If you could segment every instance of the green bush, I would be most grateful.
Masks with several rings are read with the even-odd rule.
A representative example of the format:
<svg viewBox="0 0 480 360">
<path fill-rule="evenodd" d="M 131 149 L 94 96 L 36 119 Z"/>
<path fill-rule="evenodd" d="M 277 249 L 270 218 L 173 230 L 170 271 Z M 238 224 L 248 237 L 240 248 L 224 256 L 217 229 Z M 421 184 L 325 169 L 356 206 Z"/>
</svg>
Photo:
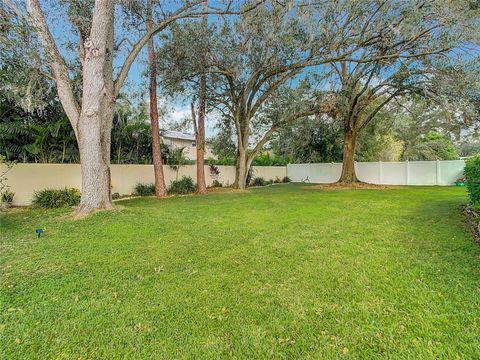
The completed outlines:
<svg viewBox="0 0 480 360">
<path fill-rule="evenodd" d="M 152 183 L 137 183 L 134 188 L 134 194 L 138 196 L 150 196 L 155 194 L 155 185 Z"/>
<path fill-rule="evenodd" d="M 476 207 L 480 207 L 480 154 L 479 154 L 467 159 L 464 171 L 467 189 L 469 196 L 471 204 Z"/>
<path fill-rule="evenodd" d="M 211 187 L 214 188 L 223 187 L 223 184 L 217 180 L 215 180 L 217 179 L 213 180 Z"/>
<path fill-rule="evenodd" d="M 112 200 L 117 200 L 121 198 L 120 194 L 117 192 L 116 192 L 112 194 Z"/>
<path fill-rule="evenodd" d="M 15 193 L 9 190 L 6 190 L 0 194 L 0 202 L 8 203 L 12 203 L 15 195 Z"/>
<path fill-rule="evenodd" d="M 266 186 L 271 184 L 274 182 L 271 180 L 265 180 L 264 178 L 260 177 L 256 177 L 250 182 L 250 186 Z"/>
<path fill-rule="evenodd" d="M 81 194 L 79 190 L 74 188 L 64 188 L 60 189 L 46 189 L 36 192 L 35 191 L 33 202 L 34 206 L 46 208 L 56 208 L 70 206 L 77 206 L 80 202 Z"/>
<path fill-rule="evenodd" d="M 183 176 L 180 180 L 176 180 L 171 182 L 169 187 L 168 189 L 168 193 L 173 194 L 185 194 L 192 193 L 196 191 L 196 186 L 192 178 L 188 176 Z"/>
<path fill-rule="evenodd" d="M 284 158 L 280 156 L 278 156 L 267 151 L 263 151 L 258 154 L 254 159 L 252 163 L 253 166 L 286 166 L 287 164 L 287 159 Z"/>
<path fill-rule="evenodd" d="M 209 159 L 205 162 L 209 165 L 217 165 L 234 166 L 235 164 L 235 159 L 234 157 L 224 156 L 219 156 L 219 158 L 217 159 Z"/>
<path fill-rule="evenodd" d="M 290 183 L 291 181 L 291 179 L 287 176 L 285 176 L 282 180 L 283 183 Z"/>
</svg>

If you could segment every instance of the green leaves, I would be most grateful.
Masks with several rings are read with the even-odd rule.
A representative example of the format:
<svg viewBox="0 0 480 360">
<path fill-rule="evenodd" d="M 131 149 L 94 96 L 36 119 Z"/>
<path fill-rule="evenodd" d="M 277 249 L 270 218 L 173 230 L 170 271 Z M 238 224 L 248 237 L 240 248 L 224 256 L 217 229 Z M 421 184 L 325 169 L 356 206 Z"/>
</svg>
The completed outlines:
<svg viewBox="0 0 480 360">
<path fill-rule="evenodd" d="M 470 203 L 475 206 L 480 206 L 480 154 L 479 154 L 467 159 L 464 171 L 468 193 L 469 193 Z"/>
</svg>

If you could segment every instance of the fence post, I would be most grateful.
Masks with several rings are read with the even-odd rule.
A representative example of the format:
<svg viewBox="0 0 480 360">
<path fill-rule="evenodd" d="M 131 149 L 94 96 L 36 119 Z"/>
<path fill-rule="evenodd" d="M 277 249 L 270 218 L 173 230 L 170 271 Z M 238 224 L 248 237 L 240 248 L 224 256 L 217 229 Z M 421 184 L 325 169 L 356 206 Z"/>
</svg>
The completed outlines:
<svg viewBox="0 0 480 360">
<path fill-rule="evenodd" d="M 405 161 L 406 167 L 406 185 L 409 185 L 410 180 L 410 176 L 409 161 L 407 160 Z"/>
<path fill-rule="evenodd" d="M 379 161 L 379 184 L 383 184 L 383 168 L 382 161 Z"/>
<path fill-rule="evenodd" d="M 437 186 L 440 185 L 441 181 L 440 166 L 440 160 L 437 159 L 436 162 L 436 184 Z"/>
</svg>

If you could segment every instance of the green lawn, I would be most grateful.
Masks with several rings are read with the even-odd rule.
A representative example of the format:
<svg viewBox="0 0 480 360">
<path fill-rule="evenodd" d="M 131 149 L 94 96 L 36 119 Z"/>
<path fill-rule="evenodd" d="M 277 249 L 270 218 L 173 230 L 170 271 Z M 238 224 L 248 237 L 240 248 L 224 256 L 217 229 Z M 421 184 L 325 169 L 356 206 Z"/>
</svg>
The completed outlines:
<svg viewBox="0 0 480 360">
<path fill-rule="evenodd" d="M 1 260 L 0 335 L 1 359 L 176 359 L 180 358 L 201 359 L 234 358 L 245 359 L 307 359 L 351 358 L 432 359 L 480 358 L 480 246 L 472 241 L 458 208 L 466 201 L 466 192 L 459 188 L 399 188 L 383 190 L 350 190 L 324 191 L 301 185 L 290 184 L 251 190 L 246 193 L 220 193 L 164 199 L 144 198 L 121 202 L 121 210 L 114 213 L 103 212 L 82 220 L 71 220 L 69 209 L 15 211 L 1 217 L 0 252 Z M 37 239 L 34 230 L 39 227 L 46 229 L 44 237 Z"/>
</svg>

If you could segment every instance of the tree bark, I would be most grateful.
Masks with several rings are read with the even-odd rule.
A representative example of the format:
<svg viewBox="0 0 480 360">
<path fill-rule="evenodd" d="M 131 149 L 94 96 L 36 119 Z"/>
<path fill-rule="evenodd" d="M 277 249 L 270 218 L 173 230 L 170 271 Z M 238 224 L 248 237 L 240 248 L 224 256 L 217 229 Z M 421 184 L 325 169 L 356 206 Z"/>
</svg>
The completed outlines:
<svg viewBox="0 0 480 360">
<path fill-rule="evenodd" d="M 90 37 L 85 45 L 85 55 L 83 69 L 83 90 L 82 108 L 77 126 L 82 176 L 82 194 L 80 204 L 77 210 L 77 215 L 82 216 L 98 209 L 114 209 L 111 199 L 110 157 L 111 145 L 111 132 L 115 107 L 115 98 L 113 78 L 113 45 L 114 1 L 110 0 L 96 1 L 93 16 Z"/>
<path fill-rule="evenodd" d="M 235 181 L 233 185 L 234 188 L 242 190 L 245 190 L 247 186 L 247 180 L 249 164 L 249 160 L 245 148 L 242 147 L 238 149 L 236 165 L 236 172 Z"/>
<path fill-rule="evenodd" d="M 205 72 L 206 50 L 204 45 L 202 44 L 200 51 L 200 53 L 203 71 L 200 75 L 199 98 L 199 106 L 196 143 L 196 157 L 197 179 L 197 194 L 206 194 L 207 190 L 205 178 L 205 169 L 204 165 L 205 157 L 205 127 L 206 105 L 206 76 Z M 202 30 L 206 35 L 207 20 L 207 16 L 205 13 L 202 17 Z M 203 12 L 208 12 L 208 1 L 204 0 L 202 3 L 202 8 Z"/>
<path fill-rule="evenodd" d="M 352 183 L 357 182 L 357 179 L 355 171 L 355 153 L 357 138 L 358 135 L 356 131 L 351 129 L 345 129 L 344 138 L 343 153 L 342 172 L 340 177 L 339 182 L 344 183 Z"/>
<path fill-rule="evenodd" d="M 156 197 L 165 197 L 167 193 L 164 176 L 163 167 L 163 162 L 161 154 L 161 144 L 159 122 L 158 115 L 157 92 L 157 87 L 156 58 L 153 37 L 151 37 L 148 42 L 147 46 L 148 50 L 148 55 L 150 70 L 150 82 L 149 86 L 150 104 L 150 117 L 151 125 L 152 147 L 152 154 L 154 170 L 155 184 L 155 193 Z M 147 19 L 146 23 L 148 32 L 152 31 L 153 27 L 152 16 L 152 0 L 148 0 L 147 7 Z"/>
</svg>

